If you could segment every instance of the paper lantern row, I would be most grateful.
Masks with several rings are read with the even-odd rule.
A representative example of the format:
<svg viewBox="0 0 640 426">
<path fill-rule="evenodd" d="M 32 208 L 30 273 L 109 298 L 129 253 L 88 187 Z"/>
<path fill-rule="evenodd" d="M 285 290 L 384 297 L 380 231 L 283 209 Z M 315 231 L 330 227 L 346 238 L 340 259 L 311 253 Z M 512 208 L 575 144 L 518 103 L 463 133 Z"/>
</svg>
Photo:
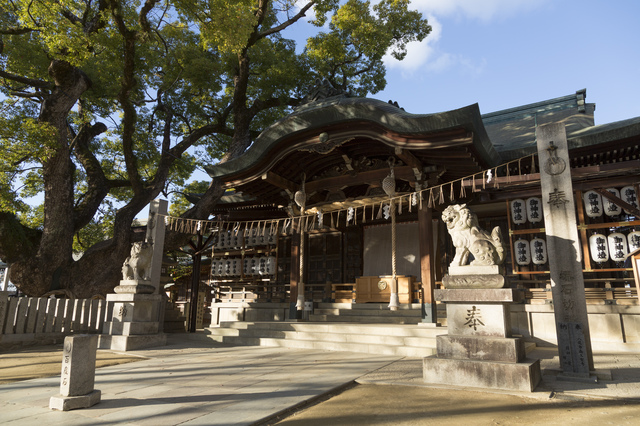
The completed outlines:
<svg viewBox="0 0 640 426">
<path fill-rule="evenodd" d="M 228 276 L 271 275 L 275 274 L 276 260 L 274 256 L 254 256 L 256 257 L 234 258 L 230 258 L 215 260 L 212 261 L 211 267 L 212 275 L 218 277 Z"/>
<path fill-rule="evenodd" d="M 615 204 L 605 197 L 603 197 L 597 192 L 591 190 L 585 192 L 583 195 L 586 215 L 591 218 L 595 218 L 600 217 L 604 214 L 610 217 L 614 217 L 620 215 L 622 210 L 619 206 Z M 626 186 L 619 190 L 615 188 L 607 188 L 606 191 L 607 191 L 616 197 L 637 208 L 638 208 L 638 201 L 636 192 L 634 186 Z M 631 214 L 629 210 L 624 209 L 625 214 Z"/>
<path fill-rule="evenodd" d="M 231 230 L 229 231 L 218 232 L 217 239 L 214 245 L 215 249 L 241 249 L 243 246 L 243 231 L 235 232 Z M 244 247 L 260 246 L 264 245 L 275 244 L 277 241 L 277 235 L 268 233 L 268 232 L 263 233 L 257 229 L 252 232 L 244 236 Z"/>
<path fill-rule="evenodd" d="M 591 256 L 594 261 L 598 263 L 605 263 L 610 259 L 616 262 L 624 262 L 628 253 L 640 248 L 640 232 L 634 231 L 625 236 L 623 233 L 613 233 L 606 236 L 602 234 L 594 234 L 589 237 L 589 244 Z"/>
<path fill-rule="evenodd" d="M 541 222 L 543 218 L 542 205 L 541 199 L 537 197 L 532 197 L 525 200 L 521 199 L 515 199 L 510 202 L 510 205 L 512 222 L 519 225 L 527 222 L 527 220 L 532 223 L 536 223 Z"/>
<path fill-rule="evenodd" d="M 514 249 L 517 265 L 524 266 L 531 264 L 540 265 L 547 263 L 547 254 L 546 241 L 541 238 L 535 238 L 530 241 L 523 239 L 519 239 L 514 242 Z"/>
</svg>

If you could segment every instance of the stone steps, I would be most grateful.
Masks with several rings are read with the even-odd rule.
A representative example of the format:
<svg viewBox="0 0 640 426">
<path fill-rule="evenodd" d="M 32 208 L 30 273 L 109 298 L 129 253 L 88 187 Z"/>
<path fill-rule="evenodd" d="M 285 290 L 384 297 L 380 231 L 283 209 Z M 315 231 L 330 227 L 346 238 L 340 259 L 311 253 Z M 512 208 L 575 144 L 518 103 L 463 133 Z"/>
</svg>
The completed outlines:
<svg viewBox="0 0 640 426">
<path fill-rule="evenodd" d="M 446 328 L 420 325 L 384 324 L 362 324 L 347 322 L 340 323 L 290 322 L 226 322 L 217 327 L 205 329 L 206 338 L 223 343 L 238 345 L 253 345 L 355 352 L 412 357 L 422 357 L 434 354 L 436 345 L 435 337 L 440 334 L 446 334 Z"/>
</svg>

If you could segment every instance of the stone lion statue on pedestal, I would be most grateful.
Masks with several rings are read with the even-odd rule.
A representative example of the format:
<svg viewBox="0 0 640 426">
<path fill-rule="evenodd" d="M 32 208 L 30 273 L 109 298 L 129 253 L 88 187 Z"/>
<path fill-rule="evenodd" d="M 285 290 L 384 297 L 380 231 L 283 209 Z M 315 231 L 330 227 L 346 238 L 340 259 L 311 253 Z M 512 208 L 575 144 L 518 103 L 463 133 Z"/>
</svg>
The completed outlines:
<svg viewBox="0 0 640 426">
<path fill-rule="evenodd" d="M 132 246 L 130 256 L 125 261 L 122 268 L 123 280 L 139 280 L 146 281 L 150 279 L 153 250 L 152 244 L 145 242 L 135 242 Z"/>
<path fill-rule="evenodd" d="M 487 231 L 480 229 L 476 215 L 470 211 L 466 204 L 449 206 L 443 211 L 442 218 L 445 223 L 452 238 L 456 251 L 451 266 L 463 266 L 468 264 L 469 254 L 473 255 L 474 259 L 470 265 L 500 265 L 504 260 L 505 255 L 500 227 L 496 226 L 490 234 Z"/>
</svg>

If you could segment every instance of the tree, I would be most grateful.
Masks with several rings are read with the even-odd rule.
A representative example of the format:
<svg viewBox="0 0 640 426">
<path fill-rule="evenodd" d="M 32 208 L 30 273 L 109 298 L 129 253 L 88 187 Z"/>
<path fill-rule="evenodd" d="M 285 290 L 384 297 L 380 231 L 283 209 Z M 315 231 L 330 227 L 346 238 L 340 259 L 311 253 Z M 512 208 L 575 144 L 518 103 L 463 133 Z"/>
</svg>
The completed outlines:
<svg viewBox="0 0 640 426">
<path fill-rule="evenodd" d="M 11 263 L 11 279 L 24 293 L 36 296 L 55 289 L 68 289 L 81 298 L 109 292 L 116 285 L 133 237 L 130 224 L 138 212 L 157 196 L 181 190 L 196 167 L 211 161 L 227 161 L 242 154 L 261 129 L 290 112 L 304 98 L 304 90 L 317 78 L 329 80 L 334 86 L 361 96 L 381 90 L 385 86 L 383 56 L 387 51 L 402 60 L 408 42 L 425 38 L 431 29 L 419 13 L 409 10 L 409 0 L 384 0 L 372 6 L 363 0 L 308 0 L 302 5 L 291 0 L 147 0 L 143 2 L 120 0 L 0 0 L 0 72 L 3 114 L 0 118 L 0 142 L 4 154 L 0 162 L 0 258 Z M 184 212 L 183 217 L 205 218 L 222 193 L 220 182 L 209 182 L 199 202 Z M 313 12 L 316 29 L 301 52 L 285 35 L 307 24 L 304 17 Z M 45 196 L 40 206 L 31 207 L 25 200 L 40 193 Z M 168 236 L 167 245 L 185 243 L 175 236 Z M 79 261 L 73 258 L 74 251 L 83 253 Z"/>
</svg>

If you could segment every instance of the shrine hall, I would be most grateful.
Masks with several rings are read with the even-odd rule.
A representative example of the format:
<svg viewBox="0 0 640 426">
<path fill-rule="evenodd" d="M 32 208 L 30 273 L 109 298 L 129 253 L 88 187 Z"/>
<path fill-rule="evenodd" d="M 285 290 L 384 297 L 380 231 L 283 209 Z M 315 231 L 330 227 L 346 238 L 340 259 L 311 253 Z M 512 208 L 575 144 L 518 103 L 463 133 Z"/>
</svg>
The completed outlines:
<svg viewBox="0 0 640 426">
<path fill-rule="evenodd" d="M 566 132 L 578 235 L 593 348 L 640 349 L 640 308 L 638 304 L 638 271 L 632 267 L 640 249 L 640 213 L 638 205 L 640 118 L 595 126 L 595 104 L 586 102 L 586 91 L 483 115 L 477 103 L 450 111 L 425 114 L 409 113 L 396 103 L 350 96 L 320 85 L 289 115 L 264 130 L 243 155 L 228 162 L 208 166 L 207 173 L 224 184 L 226 191 L 210 215 L 221 224 L 215 231 L 212 249 L 203 265 L 200 289 L 206 318 L 203 325 L 213 331 L 237 322 L 344 322 L 393 323 L 437 326 L 447 321 L 433 294 L 440 287 L 455 251 L 440 214 L 451 204 L 465 204 L 477 217 L 482 229 L 500 228 L 507 252 L 503 263 L 506 286 L 521 291 L 522 302 L 511 307 L 512 332 L 538 344 L 554 344 L 553 303 L 550 287 L 549 253 L 545 239 L 544 206 L 541 197 L 540 169 L 536 146 L 536 128 L 549 123 L 562 123 Z"/>
</svg>

